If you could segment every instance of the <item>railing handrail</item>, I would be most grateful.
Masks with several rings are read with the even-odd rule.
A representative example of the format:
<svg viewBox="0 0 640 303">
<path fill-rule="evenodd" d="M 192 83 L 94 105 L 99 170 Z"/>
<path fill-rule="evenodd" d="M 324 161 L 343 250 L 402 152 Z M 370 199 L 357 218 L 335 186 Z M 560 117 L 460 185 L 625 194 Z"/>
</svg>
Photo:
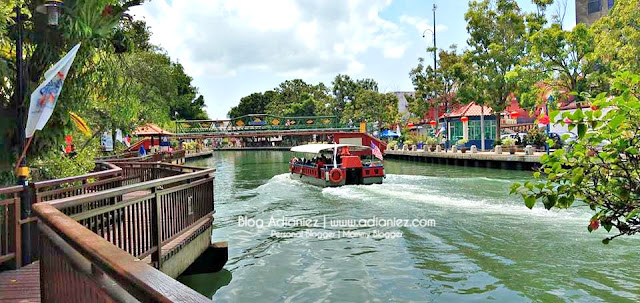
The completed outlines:
<svg viewBox="0 0 640 303">
<path fill-rule="evenodd" d="M 51 205 L 59 209 L 79 205 L 83 203 L 100 200 L 122 195 L 128 193 L 174 183 L 209 175 L 215 172 L 215 168 L 209 168 L 194 172 L 186 173 L 179 175 L 161 178 L 140 183 L 123 186 L 93 193 L 79 195 L 55 200 L 42 202 Z"/>
<path fill-rule="evenodd" d="M 16 186 L 4 187 L 0 188 L 0 194 L 10 194 L 20 192 L 24 189 L 23 186 L 19 185 L 14 185 Z"/>
<path fill-rule="evenodd" d="M 120 286 L 144 301 L 151 299 L 160 302 L 173 302 L 177 301 L 194 302 L 209 302 L 210 300 L 192 289 L 176 281 L 153 267 L 139 260 L 130 254 L 114 245 L 110 242 L 89 230 L 73 219 L 64 214 L 49 203 L 38 203 L 33 206 L 36 214 L 43 223 L 54 231 L 67 243 L 93 264 L 94 264 L 116 281 L 125 284 Z"/>
<path fill-rule="evenodd" d="M 121 172 L 123 170 L 112 163 L 106 162 L 100 162 L 110 167 L 110 169 L 102 171 L 89 173 L 82 175 L 50 180 L 41 181 L 32 183 L 32 186 L 36 189 L 49 186 L 53 186 L 65 183 L 101 177 L 113 175 Z"/>
</svg>

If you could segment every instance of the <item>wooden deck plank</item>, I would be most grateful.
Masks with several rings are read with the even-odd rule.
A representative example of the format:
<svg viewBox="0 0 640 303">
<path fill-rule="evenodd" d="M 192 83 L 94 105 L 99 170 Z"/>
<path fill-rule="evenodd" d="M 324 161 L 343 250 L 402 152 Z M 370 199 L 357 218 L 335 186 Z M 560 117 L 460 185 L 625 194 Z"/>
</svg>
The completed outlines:
<svg viewBox="0 0 640 303">
<path fill-rule="evenodd" d="M 39 260 L 17 270 L 13 270 L 0 272 L 0 302 L 41 302 L 40 289 L 40 282 L 39 269 L 40 265 Z"/>
</svg>

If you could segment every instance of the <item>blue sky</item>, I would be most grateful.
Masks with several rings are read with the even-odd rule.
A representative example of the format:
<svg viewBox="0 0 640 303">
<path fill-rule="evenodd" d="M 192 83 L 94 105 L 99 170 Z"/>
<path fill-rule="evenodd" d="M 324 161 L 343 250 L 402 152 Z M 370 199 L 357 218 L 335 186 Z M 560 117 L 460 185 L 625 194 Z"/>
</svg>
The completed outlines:
<svg viewBox="0 0 640 303">
<path fill-rule="evenodd" d="M 133 9 L 136 18 L 144 19 L 152 29 L 152 42 L 164 48 L 173 59 L 183 64 L 206 101 L 208 115 L 214 119 L 223 119 L 231 107 L 236 105 L 243 96 L 272 89 L 287 79 L 300 78 L 309 83 L 324 82 L 327 86 L 338 73 L 347 74 L 354 78 L 372 78 L 378 81 L 380 91 L 384 92 L 413 90 L 407 73 L 416 65 L 418 57 L 426 57 L 428 63 L 434 59 L 424 51 L 433 43 L 428 31 L 427 38 L 422 38 L 423 30 L 433 27 L 432 6 L 436 2 L 437 43 L 440 49 L 456 43 L 459 50 L 466 48 L 467 35 L 464 17 L 469 1 L 461 0 L 418 1 L 414 0 L 289 0 L 265 1 L 223 0 L 193 0 L 187 1 L 153 0 Z M 569 0 L 564 24 L 567 29 L 575 25 L 575 1 Z M 518 0 L 523 10 L 535 10 L 530 0 Z M 557 8 L 552 6 L 550 14 Z"/>
</svg>

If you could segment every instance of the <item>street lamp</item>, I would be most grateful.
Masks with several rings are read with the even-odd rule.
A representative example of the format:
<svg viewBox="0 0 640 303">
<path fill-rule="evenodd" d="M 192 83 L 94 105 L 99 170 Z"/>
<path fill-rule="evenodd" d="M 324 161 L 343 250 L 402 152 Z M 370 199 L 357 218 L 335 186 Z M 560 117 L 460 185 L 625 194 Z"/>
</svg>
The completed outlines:
<svg viewBox="0 0 640 303">
<path fill-rule="evenodd" d="M 23 28 L 21 8 L 19 4 L 14 9 L 16 16 L 17 39 L 16 44 L 16 103 L 19 109 L 16 123 L 18 140 L 22 155 L 17 166 L 16 174 L 18 178 L 18 184 L 24 188 L 21 194 L 21 219 L 28 219 L 31 215 L 31 197 L 28 186 L 29 169 L 26 164 L 25 149 L 25 129 L 24 125 L 25 115 L 24 93 L 25 87 L 24 79 L 23 40 Z M 43 4 L 37 7 L 35 11 L 48 15 L 48 25 L 57 26 L 63 3 L 63 0 L 45 0 Z M 23 249 L 21 264 L 27 264 L 31 262 L 31 224 L 25 224 L 22 234 L 22 243 Z"/>
<path fill-rule="evenodd" d="M 57 26 L 64 1 L 62 0 L 46 0 L 43 5 L 39 5 L 36 9 L 36 11 L 43 14 L 46 14 L 48 18 L 47 24 L 51 26 Z"/>
</svg>

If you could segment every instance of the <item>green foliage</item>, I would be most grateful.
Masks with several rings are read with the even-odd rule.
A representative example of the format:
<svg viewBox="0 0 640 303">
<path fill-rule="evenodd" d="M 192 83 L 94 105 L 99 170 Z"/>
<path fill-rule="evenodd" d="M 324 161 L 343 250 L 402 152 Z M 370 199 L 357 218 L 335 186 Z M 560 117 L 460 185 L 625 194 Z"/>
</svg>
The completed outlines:
<svg viewBox="0 0 640 303">
<path fill-rule="evenodd" d="M 515 0 L 485 0 L 470 2 L 465 18 L 468 23 L 467 30 L 470 36 L 468 40 L 469 50 L 465 52 L 464 59 L 468 66 L 469 76 L 461 85 L 459 91 L 462 98 L 490 106 L 497 113 L 502 112 L 511 100 L 510 94 L 517 89 L 517 79 L 510 75 L 516 68 L 525 53 L 526 35 L 525 18 Z M 500 118 L 497 119 L 496 137 L 500 137 Z"/>
<path fill-rule="evenodd" d="M 500 140 L 501 145 L 505 147 L 510 147 L 515 146 L 515 144 L 517 140 L 514 138 L 508 137 Z"/>
<path fill-rule="evenodd" d="M 80 175 L 92 172 L 95 166 L 94 158 L 98 155 L 97 150 L 99 149 L 95 148 L 87 148 L 78 152 L 75 156 L 71 157 L 59 150 L 51 150 L 45 153 L 34 161 L 32 164 L 35 169 L 33 176 L 34 181 L 48 180 Z"/>
<path fill-rule="evenodd" d="M 602 62 L 601 64 L 610 65 L 610 70 L 615 71 L 629 71 L 636 74 L 640 74 L 640 31 L 638 27 L 638 20 L 640 20 L 640 5 L 637 0 L 616 0 L 615 5 L 609 15 L 603 17 L 594 23 L 591 27 L 592 32 L 597 34 L 595 37 L 595 53 Z"/>
<path fill-rule="evenodd" d="M 545 130 L 537 127 L 532 127 L 527 133 L 523 140 L 523 145 L 542 146 L 544 146 L 548 138 L 547 137 L 545 133 Z"/>
<path fill-rule="evenodd" d="M 454 93 L 459 84 L 467 78 L 465 66 L 461 56 L 458 54 L 456 46 L 452 45 L 448 51 L 444 50 L 440 50 L 439 55 L 439 64 L 435 70 L 432 66 L 426 66 L 423 58 L 419 58 L 417 67 L 411 70 L 409 74 L 415 90 L 415 97 L 407 96 L 408 106 L 408 111 L 418 117 L 422 117 L 429 109 L 437 104 L 444 104 L 445 110 L 459 101 L 456 94 Z"/>
<path fill-rule="evenodd" d="M 398 145 L 398 141 L 394 140 L 390 141 L 389 141 L 387 145 L 387 148 L 391 149 L 391 148 L 399 146 Z"/>
<path fill-rule="evenodd" d="M 603 240 L 605 244 L 612 239 L 621 235 L 632 235 L 640 231 L 640 156 L 640 99 L 640 76 L 625 72 L 617 74 L 613 83 L 614 97 L 610 98 L 605 92 L 590 100 L 593 105 L 600 109 L 592 111 L 577 110 L 573 113 L 564 113 L 562 117 L 572 120 L 568 130 L 577 129 L 578 138 L 573 144 L 571 149 L 558 149 L 550 155 L 541 157 L 542 167 L 535 175 L 538 181 L 521 184 L 513 184 L 511 192 L 520 194 L 528 207 L 532 208 L 537 201 L 541 201 L 548 210 L 553 207 L 567 208 L 577 201 L 584 202 L 595 212 L 588 226 L 589 232 L 603 226 L 608 232 L 615 226 L 616 234 Z M 611 109 L 605 114 L 601 109 L 605 109 Z"/>
<path fill-rule="evenodd" d="M 457 145 L 459 146 L 462 146 L 468 143 L 470 141 L 467 139 L 461 139 L 457 141 Z"/>
<path fill-rule="evenodd" d="M 393 94 L 382 94 L 377 92 L 379 84 L 371 79 L 362 79 L 354 81 L 348 75 L 339 75 L 334 79 L 332 90 L 322 83 L 316 85 L 308 84 L 300 79 L 288 80 L 280 84 L 277 88 L 261 93 L 254 93 L 241 99 L 239 104 L 231 109 L 227 115 L 231 118 L 252 114 L 261 114 L 265 113 L 277 116 L 312 116 L 335 115 L 344 123 L 350 120 L 355 121 L 365 120 L 370 121 L 379 121 L 385 123 L 395 122 L 398 116 L 397 99 Z"/>
<path fill-rule="evenodd" d="M 83 43 L 66 80 L 55 110 L 45 129 L 37 133 L 27 156 L 29 161 L 48 156 L 47 151 L 58 150 L 65 134 L 72 132 L 74 128 L 69 117 L 69 112 L 74 111 L 88 123 L 96 139 L 101 131 L 120 129 L 127 133 L 142 123 L 151 122 L 169 126 L 171 119 L 202 119 L 207 117 L 203 109 L 204 99 L 191 84 L 192 78 L 186 75 L 182 66 L 172 60 L 149 42 L 150 33 L 144 21 L 134 21 L 125 12 L 132 6 L 140 4 L 141 0 L 103 0 L 87 1 L 67 0 L 58 27 L 47 27 L 44 14 L 29 15 L 31 6 L 23 6 L 24 22 L 24 47 L 29 77 L 26 92 L 26 96 L 41 83 L 44 72 L 78 42 Z M 17 1 L 0 3 L 0 72 L 0 103 L 3 116 L 10 117 L 3 120 L 1 147 L 0 160 L 2 167 L 8 167 L 19 153 L 14 127 L 19 105 L 13 96 L 15 85 L 15 54 L 14 49 L 15 27 L 11 26 L 15 17 L 11 10 Z"/>
</svg>

